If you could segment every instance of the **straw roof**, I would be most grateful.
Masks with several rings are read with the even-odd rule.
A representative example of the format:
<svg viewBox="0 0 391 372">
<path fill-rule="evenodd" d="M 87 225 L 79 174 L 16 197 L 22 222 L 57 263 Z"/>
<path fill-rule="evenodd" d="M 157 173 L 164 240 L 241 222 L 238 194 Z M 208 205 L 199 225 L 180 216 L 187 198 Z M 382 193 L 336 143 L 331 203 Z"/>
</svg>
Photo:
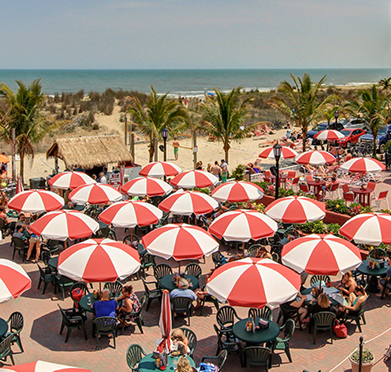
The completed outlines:
<svg viewBox="0 0 391 372">
<path fill-rule="evenodd" d="M 96 166 L 104 166 L 109 163 L 126 162 L 133 161 L 132 156 L 124 144 L 119 135 L 115 136 L 99 136 L 89 137 L 67 138 L 57 138 L 46 154 L 47 158 L 52 157 L 57 157 L 63 160 L 67 168 L 71 169 L 79 167 L 86 169 L 90 169 Z"/>
</svg>

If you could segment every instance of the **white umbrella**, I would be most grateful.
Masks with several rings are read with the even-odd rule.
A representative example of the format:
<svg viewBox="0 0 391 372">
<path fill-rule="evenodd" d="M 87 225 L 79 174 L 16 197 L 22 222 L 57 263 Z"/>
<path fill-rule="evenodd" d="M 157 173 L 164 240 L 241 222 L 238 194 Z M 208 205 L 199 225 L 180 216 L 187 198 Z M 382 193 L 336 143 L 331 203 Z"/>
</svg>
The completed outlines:
<svg viewBox="0 0 391 372">
<path fill-rule="evenodd" d="M 50 191 L 42 190 L 29 190 L 20 192 L 10 199 L 7 208 L 28 213 L 39 213 L 52 211 L 60 209 L 64 206 L 64 199 L 55 193 Z"/>
<path fill-rule="evenodd" d="M 24 292 L 31 288 L 31 280 L 27 274 L 21 266 L 17 264 L 12 261 L 4 259 L 0 259 L 0 303 L 8 301 L 12 298 L 16 299 Z"/>
</svg>

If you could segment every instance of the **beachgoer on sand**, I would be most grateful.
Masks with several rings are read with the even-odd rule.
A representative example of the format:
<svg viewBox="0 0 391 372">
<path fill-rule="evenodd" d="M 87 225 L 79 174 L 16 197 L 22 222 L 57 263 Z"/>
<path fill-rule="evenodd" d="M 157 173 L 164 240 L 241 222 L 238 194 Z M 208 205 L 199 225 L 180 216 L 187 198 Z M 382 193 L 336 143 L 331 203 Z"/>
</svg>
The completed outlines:
<svg viewBox="0 0 391 372">
<path fill-rule="evenodd" d="M 227 181 L 229 170 L 229 168 L 227 162 L 223 159 L 222 158 L 220 166 L 222 170 L 221 175 L 221 179 L 223 183 Z"/>
<path fill-rule="evenodd" d="M 175 160 L 178 160 L 178 155 L 180 144 L 176 137 L 174 137 L 173 145 L 174 149 L 174 154 Z"/>
<path fill-rule="evenodd" d="M 211 168 L 210 172 L 219 179 L 220 179 L 220 176 L 222 171 L 220 165 L 219 167 L 218 161 L 215 161 L 214 165 Z"/>
</svg>

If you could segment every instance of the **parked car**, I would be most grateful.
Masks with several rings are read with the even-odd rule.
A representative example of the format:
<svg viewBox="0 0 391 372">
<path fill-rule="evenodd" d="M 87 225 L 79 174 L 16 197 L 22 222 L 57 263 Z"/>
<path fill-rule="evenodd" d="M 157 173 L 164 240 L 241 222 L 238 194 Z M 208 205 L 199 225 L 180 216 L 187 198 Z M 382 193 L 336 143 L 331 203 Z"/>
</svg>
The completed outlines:
<svg viewBox="0 0 391 372">
<path fill-rule="evenodd" d="M 365 130 L 361 129 L 349 128 L 348 129 L 344 129 L 340 131 L 345 137 L 339 140 L 334 141 L 330 141 L 330 143 L 338 145 L 345 148 L 349 148 L 353 145 L 358 143 L 360 137 L 366 134 Z"/>
<path fill-rule="evenodd" d="M 379 129 L 379 130 L 378 134 L 376 138 L 377 146 L 378 150 L 381 154 L 385 152 L 385 146 L 387 142 L 391 140 L 391 125 L 386 125 Z M 372 145 L 373 141 L 373 137 L 371 133 L 367 133 L 359 138 L 359 143 L 365 144 L 369 143 Z"/>
<path fill-rule="evenodd" d="M 367 121 L 365 119 L 359 118 L 351 118 L 350 120 L 345 123 L 344 124 L 345 128 L 351 128 L 362 129 L 366 131 L 366 132 L 370 131 L 370 128 Z"/>
<path fill-rule="evenodd" d="M 314 137 L 318 132 L 329 129 L 328 128 L 328 123 L 326 122 L 322 122 L 324 123 L 320 123 L 311 130 L 307 132 L 306 138 L 308 139 L 309 138 L 313 139 L 312 144 L 314 145 L 321 144 L 324 142 L 314 139 Z M 334 123 L 330 123 L 330 129 L 337 130 L 339 131 L 344 129 L 344 128 L 343 124 L 339 122 L 338 123 L 332 122 Z"/>
</svg>

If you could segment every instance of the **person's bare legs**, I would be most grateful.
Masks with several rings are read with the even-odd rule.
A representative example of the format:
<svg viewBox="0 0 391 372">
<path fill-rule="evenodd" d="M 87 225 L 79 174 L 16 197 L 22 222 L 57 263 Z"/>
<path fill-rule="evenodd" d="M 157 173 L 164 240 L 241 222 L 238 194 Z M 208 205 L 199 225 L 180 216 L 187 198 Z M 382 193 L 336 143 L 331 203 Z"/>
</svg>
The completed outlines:
<svg viewBox="0 0 391 372">
<path fill-rule="evenodd" d="M 36 244 L 36 259 L 34 260 L 38 261 L 40 257 L 41 249 L 41 241 L 37 241 Z"/>
<path fill-rule="evenodd" d="M 29 260 L 33 249 L 35 244 L 35 242 L 30 242 L 29 244 L 29 248 L 28 250 L 26 259 Z"/>
</svg>

